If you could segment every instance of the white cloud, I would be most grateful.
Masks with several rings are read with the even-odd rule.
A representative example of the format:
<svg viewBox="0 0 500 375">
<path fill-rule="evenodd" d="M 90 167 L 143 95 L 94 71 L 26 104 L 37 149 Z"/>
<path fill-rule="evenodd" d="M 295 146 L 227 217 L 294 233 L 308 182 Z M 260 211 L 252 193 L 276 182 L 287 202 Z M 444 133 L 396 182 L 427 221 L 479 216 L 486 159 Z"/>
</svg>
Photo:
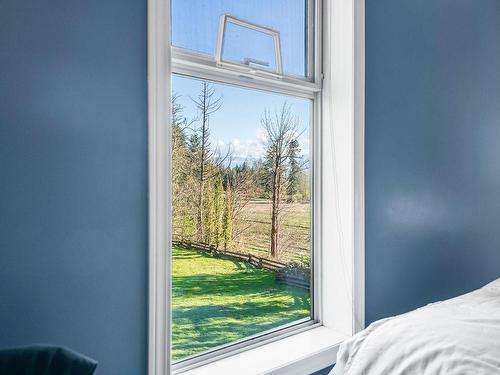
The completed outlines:
<svg viewBox="0 0 500 375">
<path fill-rule="evenodd" d="M 233 138 L 231 141 L 217 140 L 217 147 L 220 153 L 225 154 L 230 148 L 231 152 L 233 163 L 241 163 L 245 161 L 254 161 L 264 156 L 265 152 L 265 144 L 267 137 L 264 129 L 260 128 L 256 130 L 255 138 L 241 139 L 243 138 Z"/>
<path fill-rule="evenodd" d="M 257 139 L 263 144 L 265 144 L 266 143 L 268 138 L 267 135 L 266 130 L 263 128 L 258 128 L 256 132 Z"/>
<path fill-rule="evenodd" d="M 247 161 L 251 162 L 262 158 L 265 154 L 265 145 L 267 141 L 267 136 L 266 131 L 262 128 L 258 128 L 255 134 L 255 138 L 249 138 L 245 139 L 239 138 L 234 138 L 230 141 L 218 140 L 216 145 L 221 155 L 225 155 L 230 147 L 233 163 L 238 164 Z M 300 137 L 299 142 L 301 150 L 301 154 L 306 157 L 308 157 L 309 152 L 309 139 L 306 137 Z"/>
<path fill-rule="evenodd" d="M 229 142 L 227 142 L 220 140 L 217 142 L 217 146 L 221 154 L 225 154 L 229 149 L 231 150 L 232 160 L 236 163 L 241 163 L 246 160 L 250 161 L 254 161 L 260 158 L 264 155 L 264 147 L 263 143 L 259 140 L 255 139 L 245 139 L 235 138 Z"/>
</svg>

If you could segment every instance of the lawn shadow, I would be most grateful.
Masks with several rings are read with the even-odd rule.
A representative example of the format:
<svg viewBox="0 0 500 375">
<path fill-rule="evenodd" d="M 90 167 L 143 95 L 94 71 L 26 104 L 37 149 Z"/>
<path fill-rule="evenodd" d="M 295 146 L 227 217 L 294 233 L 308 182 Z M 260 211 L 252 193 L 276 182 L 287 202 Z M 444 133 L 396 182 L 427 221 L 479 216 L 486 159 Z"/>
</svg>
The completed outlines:
<svg viewBox="0 0 500 375">
<path fill-rule="evenodd" d="M 273 301 L 265 302 L 254 302 L 250 301 L 241 303 L 185 306 L 174 308 L 172 317 L 174 325 L 174 350 L 191 354 L 221 345 L 277 327 L 307 317 L 310 306 L 308 301 L 301 299 L 294 299 L 293 304 L 277 304 Z"/>
<path fill-rule="evenodd" d="M 197 353 L 307 317 L 310 313 L 310 295 L 308 290 L 290 286 L 276 280 L 276 272 L 260 269 L 243 261 L 225 260 L 206 253 L 183 249 L 175 249 L 173 256 L 174 261 L 181 261 L 176 265 L 182 269 L 179 275 L 174 272 L 172 280 L 173 314 L 173 359 L 179 359 Z M 191 261 L 201 263 L 195 265 Z"/>
</svg>

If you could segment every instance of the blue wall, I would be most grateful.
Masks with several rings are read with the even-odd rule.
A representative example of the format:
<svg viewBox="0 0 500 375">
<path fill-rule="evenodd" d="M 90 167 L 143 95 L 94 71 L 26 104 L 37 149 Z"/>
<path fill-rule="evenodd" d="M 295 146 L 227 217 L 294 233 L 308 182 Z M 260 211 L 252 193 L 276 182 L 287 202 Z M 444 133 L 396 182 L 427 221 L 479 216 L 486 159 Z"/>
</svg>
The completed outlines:
<svg viewBox="0 0 500 375">
<path fill-rule="evenodd" d="M 39 342 L 63 344 L 99 360 L 98 374 L 142 374 L 146 373 L 147 325 L 147 97 L 146 70 L 146 1 L 130 0 L 23 0 L 1 0 L 0 5 L 0 348 Z"/>
<path fill-rule="evenodd" d="M 366 314 L 368 322 L 471 290 L 500 276 L 500 0 L 366 0 Z"/>
</svg>

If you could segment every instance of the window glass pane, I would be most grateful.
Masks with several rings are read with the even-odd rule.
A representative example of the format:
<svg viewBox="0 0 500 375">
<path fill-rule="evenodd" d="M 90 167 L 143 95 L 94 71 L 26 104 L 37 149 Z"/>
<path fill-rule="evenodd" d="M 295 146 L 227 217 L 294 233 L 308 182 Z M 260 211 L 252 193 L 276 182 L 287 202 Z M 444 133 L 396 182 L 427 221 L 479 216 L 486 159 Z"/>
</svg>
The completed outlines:
<svg viewBox="0 0 500 375">
<path fill-rule="evenodd" d="M 306 41 L 307 37 L 306 28 L 306 0 L 254 0 L 250 1 L 232 0 L 172 0 L 172 45 L 179 47 L 189 49 L 213 56 L 215 54 L 220 15 L 228 14 L 260 25 L 269 27 L 280 32 L 282 51 L 283 69 L 286 74 L 306 76 Z M 250 42 L 247 47 L 254 46 L 255 42 Z"/>
<path fill-rule="evenodd" d="M 175 361 L 293 322 L 311 317 L 311 296 L 310 292 L 311 254 L 310 126 L 311 101 L 307 100 L 182 77 L 173 76 L 173 119 L 172 128 L 173 166 L 172 170 L 173 192 L 172 299 L 173 309 L 172 356 Z"/>
<path fill-rule="evenodd" d="M 273 35 L 268 34 L 241 26 L 228 21 L 226 27 L 224 41 L 224 46 L 222 54 L 222 60 L 227 61 L 234 61 L 251 66 L 255 66 L 276 71 L 275 45 Z"/>
</svg>

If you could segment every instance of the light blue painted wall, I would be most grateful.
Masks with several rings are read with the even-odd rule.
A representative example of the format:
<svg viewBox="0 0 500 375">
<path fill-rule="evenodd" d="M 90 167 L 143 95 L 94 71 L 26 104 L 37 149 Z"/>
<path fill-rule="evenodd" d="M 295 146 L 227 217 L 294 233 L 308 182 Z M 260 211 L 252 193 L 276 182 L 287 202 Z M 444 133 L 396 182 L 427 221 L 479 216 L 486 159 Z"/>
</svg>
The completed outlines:
<svg viewBox="0 0 500 375">
<path fill-rule="evenodd" d="M 1 0 L 0 7 L 0 348 L 39 342 L 66 345 L 99 360 L 98 374 L 140 375 L 146 373 L 147 327 L 147 97 L 146 70 L 146 1 L 130 0 L 65 0 L 35 1 Z"/>
</svg>

